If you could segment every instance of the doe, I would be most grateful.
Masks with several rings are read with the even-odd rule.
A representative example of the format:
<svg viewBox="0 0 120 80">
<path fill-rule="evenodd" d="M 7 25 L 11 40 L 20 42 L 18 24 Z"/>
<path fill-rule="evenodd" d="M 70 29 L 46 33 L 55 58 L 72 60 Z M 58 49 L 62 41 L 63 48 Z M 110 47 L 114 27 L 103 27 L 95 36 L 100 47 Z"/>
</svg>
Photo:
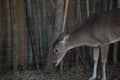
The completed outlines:
<svg viewBox="0 0 120 80">
<path fill-rule="evenodd" d="M 63 58 L 67 52 L 69 50 L 73 48 L 83 46 L 85 45 L 93 48 L 93 61 L 94 59 L 93 73 L 91 78 L 88 79 L 91 80 L 95 80 L 97 76 L 97 65 L 100 51 L 101 49 L 101 55 L 102 71 L 102 80 L 106 80 L 106 64 L 108 53 L 109 44 L 114 43 L 118 41 L 120 41 L 120 11 L 118 8 L 117 10 L 113 10 L 106 12 L 105 12 L 101 14 L 94 14 L 94 15 L 89 17 L 85 22 L 85 23 L 81 25 L 81 28 L 76 30 L 71 33 L 70 33 L 58 38 L 56 42 L 55 42 L 53 46 L 54 56 L 53 54 L 54 58 L 53 64 L 56 66 L 58 65 Z"/>
</svg>

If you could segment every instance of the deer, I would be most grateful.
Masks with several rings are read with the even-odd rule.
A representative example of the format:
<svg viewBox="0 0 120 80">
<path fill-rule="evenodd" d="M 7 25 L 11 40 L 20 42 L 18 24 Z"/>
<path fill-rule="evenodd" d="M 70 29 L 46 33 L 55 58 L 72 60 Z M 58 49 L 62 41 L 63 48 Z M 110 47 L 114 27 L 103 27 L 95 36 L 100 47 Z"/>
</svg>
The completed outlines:
<svg viewBox="0 0 120 80">
<path fill-rule="evenodd" d="M 88 18 L 85 21 L 82 25 L 78 25 L 81 27 L 78 29 L 73 31 L 73 32 L 62 35 L 62 34 L 60 35 L 53 45 L 53 64 L 54 66 L 58 66 L 60 62 L 68 51 L 71 49 L 82 46 L 87 46 L 92 47 L 93 51 L 93 61 L 94 63 L 93 68 L 92 77 L 89 78 L 89 80 L 95 80 L 97 77 L 97 66 L 98 62 L 99 54 L 101 54 L 101 58 L 102 74 L 101 80 L 106 80 L 106 65 L 108 53 L 110 43 L 111 44 L 120 41 L 120 9 L 115 9 L 117 10 L 112 10 L 104 12 L 100 14 L 96 14 L 96 13 L 92 15 Z"/>
</svg>

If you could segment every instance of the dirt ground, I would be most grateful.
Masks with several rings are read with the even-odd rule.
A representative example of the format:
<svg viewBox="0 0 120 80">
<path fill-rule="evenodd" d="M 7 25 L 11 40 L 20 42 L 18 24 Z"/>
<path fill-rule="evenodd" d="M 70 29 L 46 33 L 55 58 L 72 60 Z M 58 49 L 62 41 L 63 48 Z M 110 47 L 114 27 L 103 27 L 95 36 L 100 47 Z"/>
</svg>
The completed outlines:
<svg viewBox="0 0 120 80">
<path fill-rule="evenodd" d="M 31 70 L 29 70 L 19 71 L 15 73 L 11 72 L 5 73 L 7 74 L 2 74 L 1 78 L 0 80 L 88 80 L 89 78 L 92 74 L 92 68 L 90 67 L 81 66 L 77 67 L 72 67 L 72 68 L 67 70 L 67 69 L 61 74 L 58 72 L 53 73 L 40 71 L 34 70 L 29 71 Z M 120 65 L 110 65 L 108 66 L 107 64 L 107 71 L 106 69 L 107 75 L 107 80 L 120 80 Z M 100 80 L 101 76 L 101 70 L 100 68 L 102 67 L 99 67 L 98 72 L 98 79 L 95 80 Z"/>
</svg>

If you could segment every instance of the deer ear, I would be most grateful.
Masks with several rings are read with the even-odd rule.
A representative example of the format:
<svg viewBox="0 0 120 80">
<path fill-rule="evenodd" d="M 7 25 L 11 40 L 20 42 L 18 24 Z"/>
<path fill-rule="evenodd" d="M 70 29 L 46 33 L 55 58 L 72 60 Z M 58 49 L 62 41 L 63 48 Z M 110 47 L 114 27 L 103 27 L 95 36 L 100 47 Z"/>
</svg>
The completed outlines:
<svg viewBox="0 0 120 80">
<path fill-rule="evenodd" d="M 66 40 L 68 40 L 70 36 L 71 35 L 66 35 L 64 36 L 62 41 L 59 42 L 64 45 L 66 42 Z"/>
</svg>

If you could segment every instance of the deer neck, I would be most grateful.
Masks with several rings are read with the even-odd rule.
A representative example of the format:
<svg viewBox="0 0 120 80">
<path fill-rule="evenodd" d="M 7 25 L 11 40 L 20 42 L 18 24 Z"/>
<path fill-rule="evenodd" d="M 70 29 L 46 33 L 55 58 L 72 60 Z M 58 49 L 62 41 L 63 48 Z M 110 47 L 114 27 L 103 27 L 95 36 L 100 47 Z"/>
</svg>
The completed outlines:
<svg viewBox="0 0 120 80">
<path fill-rule="evenodd" d="M 65 42 L 67 43 L 64 45 L 70 49 L 81 46 L 85 45 L 86 43 L 85 39 L 82 39 L 84 38 L 80 35 L 76 34 L 72 34 L 71 36 L 70 34 L 70 38 Z"/>
</svg>

